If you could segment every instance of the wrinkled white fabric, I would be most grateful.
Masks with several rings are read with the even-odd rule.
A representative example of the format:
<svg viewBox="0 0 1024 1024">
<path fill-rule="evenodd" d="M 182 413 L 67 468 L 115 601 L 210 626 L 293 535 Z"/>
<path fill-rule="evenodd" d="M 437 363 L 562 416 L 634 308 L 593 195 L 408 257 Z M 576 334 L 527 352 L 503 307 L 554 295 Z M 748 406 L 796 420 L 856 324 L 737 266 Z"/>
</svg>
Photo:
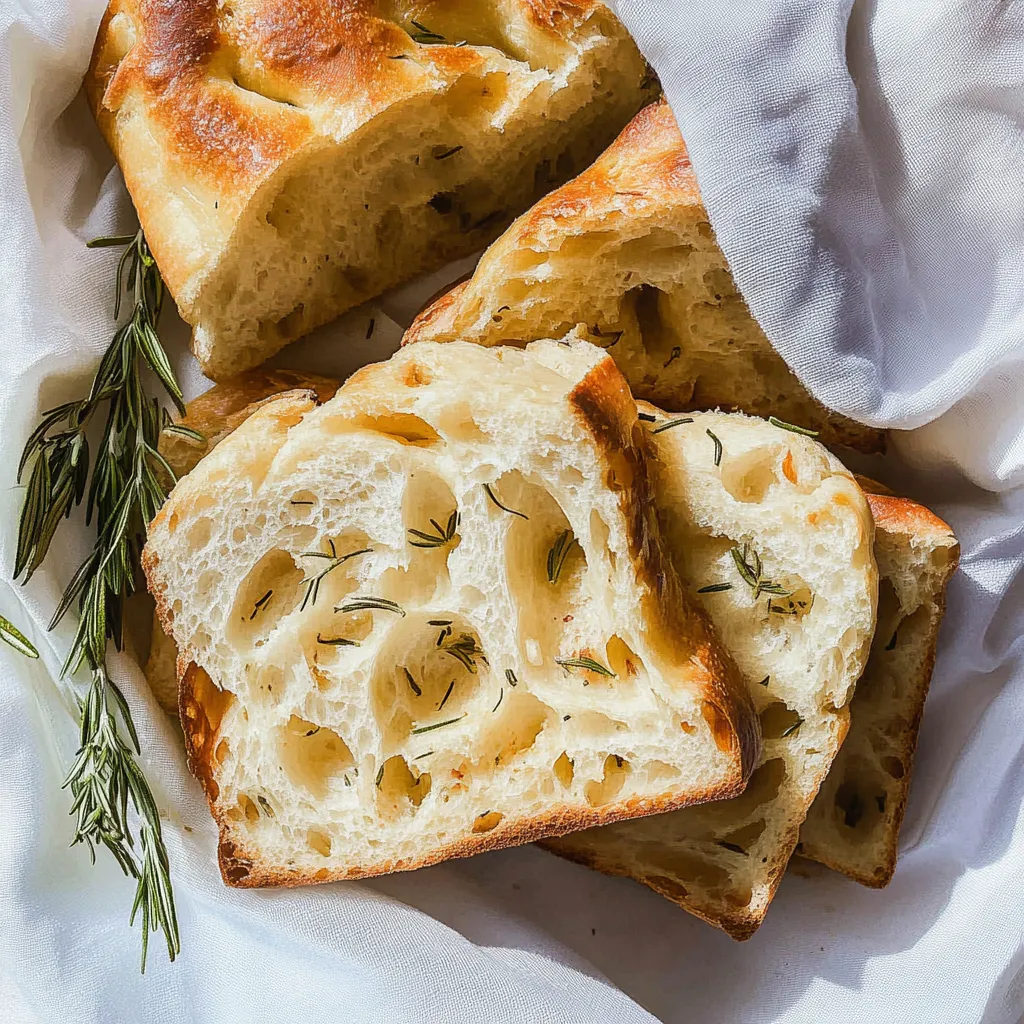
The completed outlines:
<svg viewBox="0 0 1024 1024">
<path fill-rule="evenodd" d="M 0 610 L 28 632 L 44 656 L 32 663 L 0 647 L 0 1019 L 18 1022 L 498 1022 L 820 1022 L 1017 1022 L 1024 1012 L 1024 829 L 1022 795 L 1024 493 L 1011 489 L 1020 476 L 1020 389 L 1014 368 L 1020 324 L 1022 3 L 881 0 L 852 9 L 835 4 L 620 0 L 620 11 L 659 70 L 686 133 L 714 223 L 747 297 L 781 351 L 823 399 L 874 421 L 914 427 L 870 472 L 937 509 L 958 529 L 964 549 L 924 724 L 900 867 L 889 889 L 872 893 L 812 864 L 791 870 L 762 929 L 746 944 L 735 943 L 634 883 L 605 878 L 528 847 L 378 880 L 289 891 L 241 892 L 224 888 L 216 868 L 214 831 L 199 788 L 187 773 L 177 732 L 155 706 L 129 653 L 112 661 L 134 710 L 169 845 L 183 944 L 180 961 L 169 965 L 155 936 L 146 978 L 138 976 L 138 931 L 126 927 L 132 887 L 102 852 L 93 867 L 82 849 L 67 849 L 73 828 L 61 782 L 77 742 L 57 675 L 71 625 L 47 635 L 42 628 L 88 542 L 78 521 L 61 529 L 46 566 L 26 588 L 9 585 L 21 491 L 14 482 L 17 453 L 41 410 L 82 392 L 110 335 L 113 253 L 84 250 L 84 239 L 134 224 L 123 187 L 78 92 L 103 0 L 6 0 L 0 4 L 0 183 L 6 240 L 0 255 Z M 413 286 L 292 347 L 275 362 L 342 374 L 396 346 L 403 324 L 443 279 Z M 186 352 L 184 328 L 168 313 L 164 332 L 189 395 L 206 386 Z M 1004 490 L 986 494 L 966 478 Z"/>
</svg>

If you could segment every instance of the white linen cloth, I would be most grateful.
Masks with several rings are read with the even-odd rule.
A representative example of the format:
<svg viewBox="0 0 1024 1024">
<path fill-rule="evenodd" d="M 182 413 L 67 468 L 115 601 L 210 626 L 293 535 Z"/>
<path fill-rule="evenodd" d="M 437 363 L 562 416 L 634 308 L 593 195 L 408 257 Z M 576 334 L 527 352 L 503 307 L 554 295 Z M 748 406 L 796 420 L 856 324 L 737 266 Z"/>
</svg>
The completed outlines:
<svg viewBox="0 0 1024 1024">
<path fill-rule="evenodd" d="M 947 516 L 964 544 L 922 736 L 899 868 L 889 889 L 873 893 L 809 863 L 790 872 L 760 932 L 739 945 L 634 883 L 602 877 L 528 847 L 378 880 L 289 891 L 244 892 L 225 889 L 216 870 L 214 830 L 197 784 L 188 775 L 175 731 L 156 707 L 130 655 L 112 659 L 134 710 L 170 851 L 183 946 L 179 962 L 169 965 L 155 936 L 146 977 L 137 974 L 139 932 L 126 927 L 132 887 L 102 851 L 92 868 L 83 850 L 66 848 L 73 831 L 61 779 L 77 745 L 74 727 L 54 681 L 71 626 L 47 635 L 42 628 L 88 542 L 79 522 L 62 528 L 45 567 L 26 589 L 9 585 L 22 491 L 14 485 L 17 455 L 40 410 L 81 394 L 111 333 L 113 253 L 85 252 L 85 239 L 134 224 L 121 182 L 77 92 L 104 0 L 0 2 L 0 180 L 6 244 L 0 249 L 0 610 L 29 633 L 44 657 L 31 663 L 0 645 L 0 1017 L 16 1022 L 524 1022 L 819 1022 L 1018 1022 L 1024 1011 L 1024 741 L 1024 509 L 1020 370 L 1024 284 L 1024 5 L 1018 0 L 875 0 L 871 3 L 620 0 L 619 10 L 658 69 L 685 132 L 716 229 L 746 296 L 779 349 L 823 400 L 872 422 L 913 428 L 871 472 Z M 342 372 L 393 348 L 408 317 L 437 285 L 428 281 L 384 300 L 288 351 L 277 363 Z M 169 313 L 164 324 L 189 395 L 204 385 L 184 349 L 185 333 Z M 364 341 L 369 316 L 378 320 L 371 344 Z"/>
</svg>

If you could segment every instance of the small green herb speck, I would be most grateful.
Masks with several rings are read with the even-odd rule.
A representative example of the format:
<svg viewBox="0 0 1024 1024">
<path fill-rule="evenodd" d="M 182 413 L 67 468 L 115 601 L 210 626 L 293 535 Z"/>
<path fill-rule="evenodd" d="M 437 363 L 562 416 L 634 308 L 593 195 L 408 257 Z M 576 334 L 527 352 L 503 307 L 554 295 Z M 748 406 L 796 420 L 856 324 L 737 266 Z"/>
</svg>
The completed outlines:
<svg viewBox="0 0 1024 1024">
<path fill-rule="evenodd" d="M 269 601 L 273 595 L 273 590 L 271 589 L 266 592 L 261 598 L 256 601 L 253 611 L 250 616 L 250 621 L 252 621 L 256 616 Z"/>
<path fill-rule="evenodd" d="M 419 685 L 415 681 L 408 668 L 403 667 L 403 671 L 410 688 L 417 697 L 422 696 L 422 691 Z"/>
<path fill-rule="evenodd" d="M 733 584 L 726 582 L 708 585 L 697 590 L 698 595 L 699 594 L 724 592 L 733 589 Z"/>
<path fill-rule="evenodd" d="M 723 453 L 723 445 L 719 438 L 708 428 L 705 433 L 714 441 L 714 464 L 716 467 L 720 466 Z"/>
<path fill-rule="evenodd" d="M 510 508 L 503 504 L 496 496 L 490 484 L 485 483 L 483 486 L 490 500 L 499 508 L 506 512 L 526 520 L 530 517 L 521 512 Z"/>
<path fill-rule="evenodd" d="M 505 669 L 505 677 L 508 683 L 511 687 L 515 687 L 518 681 L 515 672 L 511 669 Z"/>
<path fill-rule="evenodd" d="M 492 709 L 492 713 L 496 711 L 502 702 L 504 694 L 504 688 L 501 688 L 499 695 L 498 701 Z"/>
</svg>

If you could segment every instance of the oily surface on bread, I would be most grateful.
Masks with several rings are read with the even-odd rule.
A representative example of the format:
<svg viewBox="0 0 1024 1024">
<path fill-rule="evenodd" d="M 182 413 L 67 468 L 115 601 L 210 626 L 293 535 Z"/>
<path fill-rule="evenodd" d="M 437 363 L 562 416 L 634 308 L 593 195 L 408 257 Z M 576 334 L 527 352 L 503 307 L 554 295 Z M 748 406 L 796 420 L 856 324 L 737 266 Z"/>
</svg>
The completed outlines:
<svg viewBox="0 0 1024 1024">
<path fill-rule="evenodd" d="M 625 374 L 635 395 L 669 410 L 724 408 L 778 418 L 820 431 L 821 439 L 871 451 L 883 448 L 883 434 L 825 409 L 799 383 L 748 311 L 711 228 L 683 140 L 668 105 L 661 101 L 641 111 L 595 164 L 526 212 L 485 252 L 473 276 L 426 309 L 407 332 L 406 341 L 463 339 L 489 345 L 517 343 L 561 335 L 583 322 L 592 341 L 608 350 Z"/>
<path fill-rule="evenodd" d="M 652 80 L 634 43 L 609 10 L 595 0 L 428 0 L 111 0 L 99 32 L 85 88 L 99 124 L 118 160 L 145 233 L 183 318 L 194 327 L 193 346 L 206 375 L 218 380 L 261 362 L 292 340 L 401 281 L 482 247 L 533 200 L 595 157 L 644 102 Z"/>
<path fill-rule="evenodd" d="M 760 752 L 756 717 L 735 667 L 716 643 L 703 613 L 687 603 L 663 547 L 647 480 L 648 436 L 615 363 L 589 344 L 541 343 L 524 351 L 463 345 L 422 345 L 360 371 L 323 407 L 296 391 L 261 406 L 179 483 L 152 526 L 143 564 L 164 625 L 179 650 L 180 711 L 193 769 L 204 783 L 221 832 L 221 870 L 233 885 L 288 884 L 382 873 L 739 792 Z"/>
<path fill-rule="evenodd" d="M 739 797 L 634 822 L 623 822 L 545 842 L 553 851 L 606 872 L 633 877 L 737 938 L 747 938 L 760 924 L 797 842 L 799 828 L 846 734 L 852 690 L 865 664 L 875 620 L 877 577 L 872 550 L 872 522 L 866 501 L 853 477 L 824 447 L 809 438 L 741 414 L 695 413 L 686 417 L 671 416 L 640 403 L 657 449 L 653 477 L 660 519 L 671 555 L 687 590 L 701 602 L 744 675 L 760 718 L 764 741 L 763 756 L 745 792 Z"/>
<path fill-rule="evenodd" d="M 801 829 L 799 852 L 874 888 L 887 885 L 895 869 L 900 829 L 906 806 L 920 722 L 934 664 L 938 634 L 944 610 L 946 586 L 958 563 L 959 547 L 950 527 L 926 508 L 904 497 L 867 493 L 876 526 L 876 554 L 880 576 L 879 615 L 871 655 L 852 702 L 850 732 Z M 866 490 L 876 485 L 862 480 Z"/>
</svg>

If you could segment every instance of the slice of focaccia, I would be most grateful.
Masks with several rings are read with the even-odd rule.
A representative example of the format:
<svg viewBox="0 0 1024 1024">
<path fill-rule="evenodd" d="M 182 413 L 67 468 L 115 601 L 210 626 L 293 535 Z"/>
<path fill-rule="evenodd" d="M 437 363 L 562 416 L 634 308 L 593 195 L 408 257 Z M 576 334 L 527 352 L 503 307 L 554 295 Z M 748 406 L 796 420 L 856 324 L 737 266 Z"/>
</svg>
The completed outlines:
<svg viewBox="0 0 1024 1024">
<path fill-rule="evenodd" d="M 732 799 L 633 822 L 623 822 L 545 842 L 550 850 L 600 870 L 636 879 L 737 938 L 748 938 L 762 921 L 798 839 L 799 828 L 846 735 L 854 686 L 864 667 L 875 623 L 877 576 L 872 550 L 872 521 L 865 498 L 855 480 L 823 446 L 804 436 L 740 414 L 698 413 L 686 417 L 668 416 L 641 402 L 657 448 L 652 473 L 663 531 L 684 586 L 701 602 L 746 679 L 760 718 L 764 739 L 763 756 L 744 794 Z"/>
<path fill-rule="evenodd" d="M 461 339 L 487 345 L 510 344 L 562 336 L 576 324 L 584 323 L 591 339 L 612 353 L 636 396 L 669 409 L 739 409 L 765 418 L 770 415 L 820 431 L 821 439 L 871 451 L 884 447 L 884 434 L 827 410 L 799 383 L 750 314 L 714 236 L 682 138 L 669 107 L 662 101 L 644 109 L 593 166 L 525 212 L 485 253 L 472 277 L 427 308 L 408 330 L 405 341 Z"/>
<path fill-rule="evenodd" d="M 881 489 L 877 483 L 862 479 L 876 525 L 876 555 L 881 579 L 878 622 L 870 659 L 853 698 L 850 731 L 801 829 L 798 851 L 870 887 L 887 886 L 895 869 L 900 829 L 905 811 L 919 726 L 934 664 L 937 640 L 945 605 L 945 589 L 959 561 L 959 546 L 949 526 L 926 508 L 907 499 L 871 491 Z"/>
<path fill-rule="evenodd" d="M 179 652 L 180 709 L 192 768 L 204 785 L 221 832 L 221 867 L 227 882 L 237 885 L 289 884 L 379 874 L 739 793 L 760 753 L 758 722 L 735 665 L 718 646 L 703 612 L 687 602 L 661 539 L 648 478 L 648 434 L 614 361 L 590 344 L 546 342 L 521 351 L 463 344 L 417 346 L 357 373 L 323 406 L 298 392 L 264 404 L 181 480 L 152 525 L 143 561 L 162 621 Z"/>
<path fill-rule="evenodd" d="M 597 0 L 409 0 L 111 0 L 101 25 L 85 85 L 90 104 L 119 163 L 148 240 L 182 317 L 193 327 L 193 347 L 206 375 L 218 379 L 256 365 L 307 331 L 412 276 L 483 247 L 535 199 L 591 161 L 652 94 L 653 81 L 636 46 L 611 12 Z"/>
</svg>

